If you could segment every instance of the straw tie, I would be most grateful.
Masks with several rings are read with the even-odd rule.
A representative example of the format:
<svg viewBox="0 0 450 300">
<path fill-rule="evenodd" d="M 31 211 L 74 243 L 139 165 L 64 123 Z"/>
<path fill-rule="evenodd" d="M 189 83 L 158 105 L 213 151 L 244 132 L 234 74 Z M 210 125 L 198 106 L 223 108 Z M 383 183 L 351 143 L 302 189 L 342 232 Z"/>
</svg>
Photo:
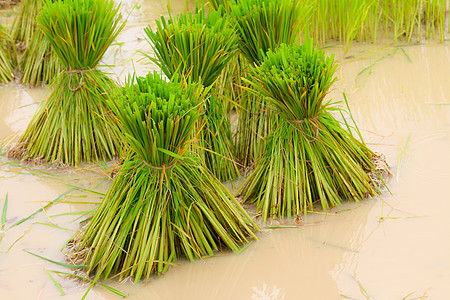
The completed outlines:
<svg viewBox="0 0 450 300">
<path fill-rule="evenodd" d="M 164 163 L 162 166 L 163 167 L 158 166 L 154 166 L 148 163 L 144 160 L 141 161 L 147 166 L 155 170 L 167 170 L 172 168 L 178 163 L 176 162 L 174 163 L 168 166 L 167 167 Z"/>
<path fill-rule="evenodd" d="M 286 120 L 292 124 L 297 125 L 299 125 L 297 127 L 303 134 L 308 142 L 312 142 L 311 143 L 317 140 L 319 135 L 319 127 L 316 123 L 316 122 L 318 119 L 319 115 L 315 116 L 317 117 L 311 118 L 306 118 L 299 120 Z M 308 121 L 315 124 L 316 130 L 315 134 L 311 140 L 309 139 L 306 137 L 311 135 L 306 134 L 302 127 L 301 126 L 302 123 L 306 123 Z"/>
<path fill-rule="evenodd" d="M 67 72 L 67 73 L 69 77 L 68 87 L 70 91 L 75 92 L 79 90 L 84 84 L 84 73 L 93 71 L 96 69 L 69 69 Z M 77 87 L 76 88 L 72 88 L 71 85 L 72 74 L 75 74 L 81 74 L 81 76 Z"/>
</svg>

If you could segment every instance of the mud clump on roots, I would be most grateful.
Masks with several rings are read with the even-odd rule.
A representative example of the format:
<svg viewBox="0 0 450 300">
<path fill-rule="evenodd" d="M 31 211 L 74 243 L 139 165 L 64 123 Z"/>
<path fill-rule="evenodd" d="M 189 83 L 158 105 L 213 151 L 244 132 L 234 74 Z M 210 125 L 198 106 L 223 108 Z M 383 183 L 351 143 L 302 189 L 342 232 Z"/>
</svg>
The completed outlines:
<svg viewBox="0 0 450 300">
<path fill-rule="evenodd" d="M 11 8 L 16 5 L 21 1 L 19 0 L 0 0 L 0 9 L 6 9 Z"/>
<path fill-rule="evenodd" d="M 366 170 L 367 175 L 371 178 L 373 187 L 377 189 L 381 189 L 385 184 L 384 179 L 388 178 L 392 175 L 388 168 L 390 168 L 383 153 L 375 152 L 374 151 L 374 155 L 371 157 L 371 161 L 373 165 L 373 169 Z"/>
<path fill-rule="evenodd" d="M 6 151 L 6 156 L 10 159 L 18 160 L 23 162 L 30 166 L 48 165 L 52 168 L 59 169 L 65 169 L 70 168 L 70 164 L 66 164 L 61 162 L 60 160 L 56 160 L 49 164 L 46 159 L 42 156 L 34 157 L 29 157 L 29 152 L 26 148 L 24 143 L 18 143 Z"/>
</svg>

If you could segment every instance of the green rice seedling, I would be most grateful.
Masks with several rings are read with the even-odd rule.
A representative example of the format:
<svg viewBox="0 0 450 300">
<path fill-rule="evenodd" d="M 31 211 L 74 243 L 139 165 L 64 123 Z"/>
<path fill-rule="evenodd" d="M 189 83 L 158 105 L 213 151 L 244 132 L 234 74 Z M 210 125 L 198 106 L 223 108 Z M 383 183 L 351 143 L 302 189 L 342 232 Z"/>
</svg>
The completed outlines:
<svg viewBox="0 0 450 300">
<path fill-rule="evenodd" d="M 333 57 L 326 57 L 325 53 L 314 49 L 312 40 L 307 39 L 304 45 L 298 46 L 294 45 L 288 46 L 284 45 L 273 51 L 269 50 L 261 66 L 254 68 L 248 81 L 251 86 L 275 108 L 280 117 L 279 124 L 268 141 L 265 154 L 256 163 L 256 169 L 245 182 L 238 193 L 245 201 L 255 201 L 264 221 L 270 217 L 292 217 L 312 210 L 314 203 L 319 202 L 324 210 L 341 203 L 341 199 L 361 199 L 367 196 L 376 194 L 374 182 L 368 173 L 374 169 L 373 161 L 377 156 L 362 142 L 353 137 L 351 133 L 345 130 L 337 120 L 332 116 L 331 111 L 341 111 L 324 98 L 335 79 L 334 74 L 336 67 Z"/>
<path fill-rule="evenodd" d="M 225 18 L 221 17 L 221 11 L 212 11 L 206 14 L 205 10 L 197 8 L 194 13 L 181 14 L 176 17 L 170 16 L 167 20 L 163 17 L 156 21 L 157 27 L 156 32 L 149 27 L 144 30 L 156 55 L 157 59 L 151 58 L 161 69 L 168 78 L 172 78 L 175 74 L 179 74 L 183 77 L 201 82 L 204 86 L 209 87 L 213 85 L 237 50 L 237 37 Z M 196 150 L 205 162 L 207 168 L 220 180 L 224 181 L 236 179 L 239 175 L 238 168 L 234 158 L 234 152 L 230 124 L 226 111 L 225 99 L 215 92 L 205 103 L 205 110 L 199 121 L 203 129 L 196 144 Z"/>
<path fill-rule="evenodd" d="M 39 159 L 52 163 L 59 163 L 73 165 L 77 165 L 82 161 L 94 161 L 112 159 L 118 152 L 120 141 L 116 138 L 117 128 L 110 116 L 110 111 L 106 103 L 110 92 L 116 87 L 115 83 L 96 67 L 108 47 L 118 35 L 123 26 L 120 22 L 120 15 L 112 0 L 108 1 L 98 0 L 61 0 L 55 2 L 47 1 L 41 11 L 37 19 L 40 27 L 65 69 L 56 79 L 52 92 L 47 101 L 43 102 L 26 130 L 19 140 L 19 144 L 8 153 L 10 157 L 26 159 Z"/>
<path fill-rule="evenodd" d="M 324 44 L 331 40 L 336 40 L 345 45 L 345 50 L 348 50 L 353 40 L 368 41 L 375 41 L 379 19 L 380 19 L 379 2 L 375 0 L 345 0 L 337 1 L 315 0 L 313 6 L 312 21 L 309 27 L 309 33 L 317 43 Z"/>
<path fill-rule="evenodd" d="M 423 15 L 422 19 L 425 26 L 425 37 L 428 39 L 435 38 L 437 32 L 442 43 L 444 39 L 445 22 L 447 11 L 447 0 L 422 0 L 422 7 Z"/>
<path fill-rule="evenodd" d="M 37 27 L 36 19 L 44 3 L 44 0 L 23 0 L 19 12 L 14 21 L 12 29 L 12 35 L 18 46 L 19 51 L 23 53 L 22 61 L 19 68 L 22 72 L 21 82 L 27 85 L 32 85 L 36 86 L 40 84 L 46 84 L 50 83 L 51 79 L 55 78 L 62 69 L 62 65 L 56 55 L 51 49 L 50 44 L 47 39 Z"/>
<path fill-rule="evenodd" d="M 325 44 L 328 39 L 329 33 L 329 26 L 331 25 L 328 17 L 329 15 L 329 9 L 328 0 L 314 0 L 314 4 L 311 14 L 311 22 L 308 27 L 309 34 L 317 44 Z"/>
<path fill-rule="evenodd" d="M 41 84 L 51 83 L 49 82 L 64 70 L 55 52 L 52 51 L 49 41 L 40 30 L 37 30 L 34 35 L 29 45 L 23 55 L 23 59 L 21 64 L 22 76 L 21 81 L 23 84 L 37 86 Z"/>
<path fill-rule="evenodd" d="M 221 5 L 225 12 L 229 11 L 230 3 L 232 1 L 228 0 L 208 0 L 209 5 L 215 10 L 219 10 L 219 8 Z"/>
<path fill-rule="evenodd" d="M 341 43 L 345 44 L 345 50 L 348 51 L 349 47 L 353 40 L 359 38 L 359 40 L 363 41 L 364 37 L 366 21 L 368 18 L 369 12 L 376 10 L 379 6 L 379 2 L 376 0 L 365 0 L 353 1 L 350 0 L 346 1 L 336 1 L 337 15 L 330 14 L 334 17 L 336 17 L 335 22 L 331 21 L 332 27 L 330 28 L 336 28 L 340 31 L 334 34 L 334 37 L 338 37 Z"/>
<path fill-rule="evenodd" d="M 147 55 L 147 57 L 157 64 L 168 78 L 172 78 L 176 74 L 182 74 L 202 83 L 205 86 L 211 86 L 215 81 L 231 58 L 236 51 L 236 37 L 233 30 L 230 28 L 226 19 L 222 18 L 220 12 L 213 11 L 207 14 L 204 9 L 197 8 L 194 13 L 189 12 L 175 17 L 171 16 L 167 19 L 162 16 L 160 20 L 156 20 L 157 29 L 154 33 L 151 27 L 143 29 L 148 38 L 149 43 L 152 47 L 155 53 L 157 58 L 155 59 Z"/>
<path fill-rule="evenodd" d="M 247 63 L 242 66 L 243 72 L 251 66 L 260 64 L 265 53 L 270 49 L 275 49 L 282 43 L 290 44 L 296 39 L 302 29 L 300 25 L 308 22 L 300 22 L 301 18 L 310 15 L 308 1 L 303 2 L 291 0 L 243 0 L 241 1 L 233 1 L 229 13 L 234 28 L 239 38 L 238 44 L 241 55 L 246 59 Z M 245 84 L 237 82 L 243 87 L 239 101 L 238 110 L 239 119 L 236 142 L 236 154 L 244 165 L 249 165 L 264 152 L 265 137 L 272 132 L 276 123 L 276 118 L 272 117 L 267 109 L 267 102 L 263 99 L 259 99 L 248 93 Z"/>
<path fill-rule="evenodd" d="M 143 279 L 148 280 L 152 274 L 163 274 L 182 254 L 190 260 L 209 255 L 225 246 L 235 252 L 251 238 L 255 238 L 253 231 L 258 228 L 237 201 L 217 179 L 201 165 L 197 155 L 188 150 L 193 140 L 193 132 L 203 107 L 203 99 L 208 96 L 200 84 L 182 84 L 175 81 L 167 82 L 155 73 L 137 79 L 134 85 L 128 84 L 117 98 L 108 102 L 118 120 L 125 140 L 134 154 L 127 157 L 101 204 L 87 228 L 75 237 L 73 244 L 75 261 L 81 260 L 88 266 L 88 275 L 96 274 L 96 279 L 133 276 L 135 281 Z"/>
<path fill-rule="evenodd" d="M 261 63 L 265 53 L 270 49 L 274 50 L 282 43 L 290 44 L 295 40 L 302 28 L 300 28 L 301 23 L 299 18 L 309 15 L 310 6 L 306 5 L 301 5 L 301 1 L 289 0 L 282 0 L 278 1 L 272 0 L 241 0 L 239 1 L 234 1 L 230 8 L 230 15 L 233 26 L 239 38 L 239 50 L 248 61 L 252 65 Z"/>
<path fill-rule="evenodd" d="M 13 22 L 11 32 L 12 37 L 16 43 L 19 43 L 19 48 L 20 52 L 27 48 L 37 28 L 36 22 L 36 18 L 39 12 L 43 5 L 43 0 L 22 0 L 21 5 L 20 3 L 19 11 Z"/>
<path fill-rule="evenodd" d="M 414 33 L 414 29 L 417 29 L 417 34 L 420 39 L 420 32 L 421 28 L 420 21 L 420 10 L 421 0 L 394 0 L 392 1 L 382 1 L 382 7 L 385 31 L 388 32 L 392 29 L 393 33 L 394 42 L 398 43 L 399 38 L 403 37 L 408 42 L 410 42 Z"/>
<path fill-rule="evenodd" d="M 16 52 L 15 47 L 13 40 L 5 28 L 0 24 L 0 83 L 8 82 L 14 78 L 14 68 L 17 62 Z"/>
</svg>

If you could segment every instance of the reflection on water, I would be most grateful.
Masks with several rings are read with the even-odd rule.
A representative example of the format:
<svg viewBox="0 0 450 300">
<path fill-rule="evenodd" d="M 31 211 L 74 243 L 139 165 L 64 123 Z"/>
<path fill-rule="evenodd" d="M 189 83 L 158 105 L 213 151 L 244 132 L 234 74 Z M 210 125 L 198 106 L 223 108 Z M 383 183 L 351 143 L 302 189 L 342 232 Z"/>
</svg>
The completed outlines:
<svg viewBox="0 0 450 300">
<path fill-rule="evenodd" d="M 0 86 L 0 98 L 6 100 L 0 101 L 0 140 L 7 136 L 23 132 L 37 107 L 37 104 L 47 93 L 46 89 L 42 88 L 28 89 L 12 84 Z"/>
<path fill-rule="evenodd" d="M 380 198 L 368 199 L 355 204 L 347 202 L 331 211 L 304 216 L 302 225 L 294 229 L 265 229 L 259 236 L 260 240 L 252 243 L 240 254 L 222 253 L 215 257 L 190 262 L 181 260 L 164 275 L 136 285 L 129 280 L 107 283 L 128 294 L 128 299 L 401 299 L 419 298 L 425 295 L 432 299 L 446 299 L 450 293 L 450 221 L 447 214 L 450 209 L 450 79 L 450 48 L 449 43 L 438 45 L 404 46 L 403 50 L 382 46 L 354 46 L 344 58 L 341 47 L 332 47 L 341 64 L 337 73 L 338 80 L 329 96 L 335 100 L 342 99 L 342 92 L 346 93 L 355 119 L 370 146 L 386 154 L 394 176 L 389 185 L 391 193 L 386 192 Z M 29 255 L 25 250 L 59 261 L 65 259 L 60 249 L 80 227 L 80 222 L 89 217 L 85 213 L 95 208 L 102 196 L 84 192 L 71 192 L 62 202 L 54 205 L 13 229 L 6 231 L 0 245 L 0 293 L 4 299 L 55 299 L 61 294 L 45 270 L 68 271 L 63 268 Z M 107 167 L 93 169 L 48 170 L 44 167 L 25 169 L 1 156 L 0 161 L 0 211 L 7 192 L 9 198 L 6 227 L 27 216 L 69 190 L 67 183 L 102 192 L 106 191 L 111 182 L 102 173 Z M 110 69 L 122 82 L 134 68 L 141 75 L 156 67 L 143 60 L 139 51 L 150 51 L 143 35 L 143 28 L 154 24 L 153 20 L 165 13 L 166 1 L 126 1 L 121 10 L 129 16 L 127 26 L 105 58 L 104 64 L 118 63 L 117 67 Z M 39 102 L 46 97 L 46 89 L 29 89 L 13 84 L 0 87 L 0 140 L 24 130 Z M 89 285 L 65 277 L 53 274 L 67 295 L 64 299 L 80 299 Z M 95 286 L 87 299 L 122 299 L 103 288 Z M 185 8 L 184 1 L 170 1 L 171 7 L 182 12 Z"/>
<path fill-rule="evenodd" d="M 254 300 L 280 300 L 285 299 L 286 295 L 286 293 L 275 285 L 271 287 L 268 287 L 265 282 L 264 284 L 263 282 L 262 287 L 254 286 L 252 289 L 253 291 L 251 299 Z"/>
</svg>

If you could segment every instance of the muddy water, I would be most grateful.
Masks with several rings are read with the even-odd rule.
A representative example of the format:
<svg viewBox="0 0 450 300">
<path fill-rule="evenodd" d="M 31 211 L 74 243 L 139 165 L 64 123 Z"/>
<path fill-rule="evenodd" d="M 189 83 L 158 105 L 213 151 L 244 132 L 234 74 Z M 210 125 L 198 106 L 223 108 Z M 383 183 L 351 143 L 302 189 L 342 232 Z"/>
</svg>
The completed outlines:
<svg viewBox="0 0 450 300">
<path fill-rule="evenodd" d="M 386 154 L 393 175 L 389 183 L 391 193 L 385 192 L 381 198 L 367 199 L 358 203 L 346 203 L 328 212 L 304 215 L 302 226 L 294 229 L 265 229 L 259 236 L 259 241 L 251 243 L 240 255 L 225 253 L 191 263 L 182 261 L 163 276 L 145 283 L 107 282 L 128 295 L 129 299 L 388 299 L 411 299 L 425 295 L 430 299 L 446 299 L 450 293 L 450 221 L 447 214 L 450 210 L 450 49 L 449 43 L 438 45 L 408 46 L 401 49 L 375 45 L 369 47 L 356 45 L 345 55 L 340 47 L 331 48 L 340 64 L 337 74 L 338 80 L 329 96 L 336 100 L 346 94 L 355 120 L 370 147 Z M 8 193 L 7 228 L 67 192 L 60 202 L 44 210 L 33 218 L 5 232 L 0 245 L 0 299 L 56 299 L 60 293 L 46 271 L 66 269 L 30 255 L 25 250 L 62 262 L 65 256 L 59 251 L 87 217 L 85 213 L 95 208 L 102 196 L 87 192 L 71 191 L 67 184 L 101 192 L 106 191 L 111 182 L 106 175 L 108 166 L 89 166 L 68 170 L 50 170 L 44 167 L 25 167 L 1 156 L 0 161 L 0 200 Z M 142 60 L 137 50 L 149 51 L 141 29 L 164 12 L 166 3 L 142 1 L 137 4 L 125 3 L 122 9 L 130 15 L 126 29 L 119 39 L 120 44 L 110 49 L 104 64 L 118 63 L 111 71 L 122 82 L 133 69 L 133 62 L 138 73 L 143 74 L 156 67 Z M 0 140 L 19 134 L 25 129 L 39 102 L 47 96 L 46 89 L 28 89 L 15 84 L 0 86 Z M 80 299 L 89 285 L 50 272 L 66 294 L 65 299 Z M 121 298 L 100 287 L 96 287 L 89 294 L 88 299 L 117 299 Z M 185 3 L 172 1 L 171 6 L 182 12 Z M 283 221 L 281 225 L 291 225 L 290 221 Z"/>
</svg>

